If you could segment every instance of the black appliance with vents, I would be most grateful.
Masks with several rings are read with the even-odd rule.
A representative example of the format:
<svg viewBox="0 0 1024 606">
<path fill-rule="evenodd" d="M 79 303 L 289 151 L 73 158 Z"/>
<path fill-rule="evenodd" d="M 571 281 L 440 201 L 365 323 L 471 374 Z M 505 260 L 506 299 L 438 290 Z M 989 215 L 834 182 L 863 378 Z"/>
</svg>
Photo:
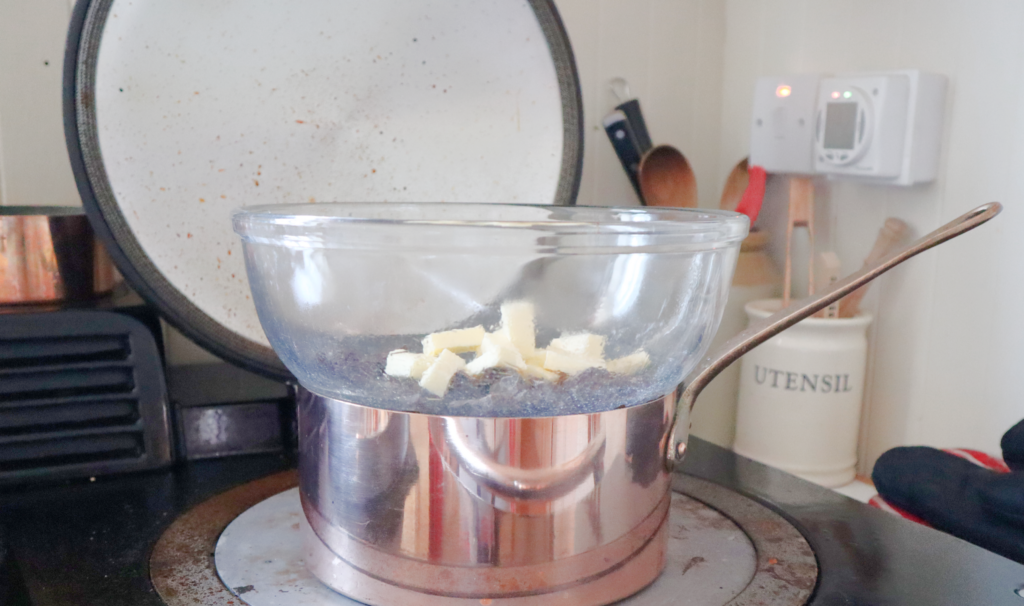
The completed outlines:
<svg viewBox="0 0 1024 606">
<path fill-rule="evenodd" d="M 8 309 L 0 315 L 0 482 L 4 484 L 160 468 L 172 463 L 173 452 L 158 325 L 154 314 L 146 307 L 115 309 Z"/>
</svg>

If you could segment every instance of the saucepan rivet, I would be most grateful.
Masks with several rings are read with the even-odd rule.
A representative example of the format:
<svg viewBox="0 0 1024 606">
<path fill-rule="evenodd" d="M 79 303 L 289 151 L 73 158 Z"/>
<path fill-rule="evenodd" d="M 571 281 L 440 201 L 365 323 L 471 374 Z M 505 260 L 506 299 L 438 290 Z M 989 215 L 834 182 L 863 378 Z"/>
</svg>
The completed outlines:
<svg viewBox="0 0 1024 606">
<path fill-rule="evenodd" d="M 676 458 L 681 460 L 684 456 L 686 451 L 686 442 L 678 442 L 675 449 Z"/>
</svg>

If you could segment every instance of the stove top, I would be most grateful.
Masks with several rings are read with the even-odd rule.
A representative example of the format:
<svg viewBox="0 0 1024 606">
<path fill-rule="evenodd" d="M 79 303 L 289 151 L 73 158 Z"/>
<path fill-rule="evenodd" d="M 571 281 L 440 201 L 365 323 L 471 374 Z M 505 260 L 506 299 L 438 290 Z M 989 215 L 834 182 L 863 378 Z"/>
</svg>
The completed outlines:
<svg viewBox="0 0 1024 606">
<path fill-rule="evenodd" d="M 166 605 L 151 580 L 150 560 L 160 536 L 189 510 L 234 487 L 262 478 L 267 492 L 242 509 L 290 487 L 288 470 L 295 466 L 292 457 L 276 455 L 257 455 L 195 462 L 170 470 L 27 488 L 9 488 L 0 494 L 0 539 L 6 537 L 7 562 L 0 579 L 8 578 L 6 592 L 0 590 L 0 603 L 54 605 Z M 704 484 L 722 495 L 730 491 L 784 518 L 805 537 L 817 559 L 819 575 L 807 604 L 839 604 L 1020 605 L 1024 603 L 1014 592 L 1024 584 L 1024 566 L 945 534 L 906 521 L 692 437 L 690 453 L 675 486 L 677 491 Z M 638 604 L 665 604 L 673 601 L 642 601 L 642 594 L 630 600 Z M 725 505 L 711 503 L 720 512 Z"/>
</svg>

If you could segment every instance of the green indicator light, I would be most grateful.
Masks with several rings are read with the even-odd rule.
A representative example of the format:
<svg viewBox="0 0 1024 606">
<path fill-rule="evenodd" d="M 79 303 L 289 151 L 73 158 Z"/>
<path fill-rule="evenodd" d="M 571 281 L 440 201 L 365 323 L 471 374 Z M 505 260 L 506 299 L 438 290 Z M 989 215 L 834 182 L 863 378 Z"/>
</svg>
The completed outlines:
<svg viewBox="0 0 1024 606">
<path fill-rule="evenodd" d="M 852 93 L 850 91 L 846 91 L 843 93 L 843 97 L 847 99 L 851 98 L 852 97 Z"/>
</svg>

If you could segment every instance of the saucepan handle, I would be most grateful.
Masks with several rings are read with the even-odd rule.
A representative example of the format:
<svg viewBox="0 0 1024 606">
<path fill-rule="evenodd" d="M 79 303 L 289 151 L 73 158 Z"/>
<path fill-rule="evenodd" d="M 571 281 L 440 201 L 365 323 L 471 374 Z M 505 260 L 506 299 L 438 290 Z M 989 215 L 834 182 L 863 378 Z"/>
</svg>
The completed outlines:
<svg viewBox="0 0 1024 606">
<path fill-rule="evenodd" d="M 527 469 L 498 462 L 481 441 L 479 433 L 474 431 L 467 432 L 458 418 L 444 417 L 432 422 L 431 433 L 440 430 L 445 448 L 445 457 L 462 473 L 466 473 L 477 484 L 506 499 L 513 500 L 552 500 L 564 496 L 576 488 L 588 477 L 602 474 L 606 441 L 604 433 L 600 428 L 589 440 L 581 452 L 556 464 L 542 468 Z"/>
<path fill-rule="evenodd" d="M 979 226 L 999 214 L 1002 208 L 1001 203 L 994 202 L 978 207 L 875 263 L 867 266 L 836 283 L 824 292 L 797 301 L 764 319 L 753 323 L 706 358 L 690 375 L 685 383 L 675 416 L 670 426 L 672 439 L 666 441 L 665 461 L 670 470 L 685 453 L 685 433 L 680 440 L 676 438 L 677 421 L 680 417 L 680 410 L 685 410 L 684 419 L 688 416 L 698 395 L 719 373 L 747 352 L 786 329 L 847 295 L 889 270 L 916 255 Z"/>
</svg>

